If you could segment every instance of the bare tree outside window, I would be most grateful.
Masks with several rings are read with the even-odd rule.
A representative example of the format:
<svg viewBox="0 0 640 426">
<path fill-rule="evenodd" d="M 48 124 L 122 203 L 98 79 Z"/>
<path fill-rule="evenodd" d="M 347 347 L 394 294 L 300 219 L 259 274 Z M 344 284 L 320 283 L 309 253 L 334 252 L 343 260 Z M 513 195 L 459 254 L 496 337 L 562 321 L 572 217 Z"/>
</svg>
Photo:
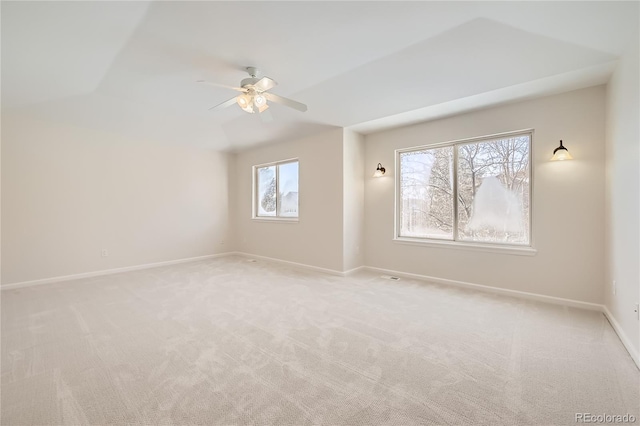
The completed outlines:
<svg viewBox="0 0 640 426">
<path fill-rule="evenodd" d="M 452 174 L 453 162 L 453 147 L 408 152 L 400 154 L 400 190 L 402 199 L 400 234 L 402 236 L 445 239 L 453 239 L 453 178 Z"/>
<path fill-rule="evenodd" d="M 400 174 L 398 208 L 398 236 L 403 237 L 521 245 L 528 245 L 530 241 L 530 155 L 531 133 L 522 133 L 503 137 L 456 143 L 444 147 L 430 148 L 425 147 L 399 153 Z"/>
<path fill-rule="evenodd" d="M 257 168 L 258 190 L 258 207 L 257 216 L 276 216 L 276 181 L 275 166 Z"/>
</svg>

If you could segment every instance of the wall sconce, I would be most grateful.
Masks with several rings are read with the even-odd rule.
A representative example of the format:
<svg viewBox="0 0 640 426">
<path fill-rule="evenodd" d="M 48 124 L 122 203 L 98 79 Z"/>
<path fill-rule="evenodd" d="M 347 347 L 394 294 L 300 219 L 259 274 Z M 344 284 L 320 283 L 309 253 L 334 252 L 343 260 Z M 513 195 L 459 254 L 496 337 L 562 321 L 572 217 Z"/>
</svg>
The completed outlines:
<svg viewBox="0 0 640 426">
<path fill-rule="evenodd" d="M 553 151 L 553 155 L 550 161 L 555 161 L 572 160 L 573 158 L 568 151 L 567 148 L 563 146 L 563 143 L 561 139 L 560 141 L 560 145 Z"/>
<path fill-rule="evenodd" d="M 385 169 L 381 164 L 382 163 L 378 163 L 377 168 L 373 175 L 373 177 L 382 177 L 385 173 L 386 170 Z"/>
</svg>

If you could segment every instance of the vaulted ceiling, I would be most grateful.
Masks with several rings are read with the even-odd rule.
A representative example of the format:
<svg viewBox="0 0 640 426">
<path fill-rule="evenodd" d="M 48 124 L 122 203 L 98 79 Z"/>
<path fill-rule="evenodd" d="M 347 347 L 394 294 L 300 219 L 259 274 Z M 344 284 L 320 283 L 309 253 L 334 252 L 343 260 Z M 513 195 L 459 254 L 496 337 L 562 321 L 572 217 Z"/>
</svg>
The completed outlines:
<svg viewBox="0 0 640 426">
<path fill-rule="evenodd" d="M 638 2 L 275 2 L 2 2 L 2 111 L 123 134 L 134 138 L 169 143 L 195 144 L 222 150 L 233 150 L 270 141 L 291 138 L 337 126 L 346 127 L 365 133 L 505 102 L 606 83 L 627 43 L 638 35 Z M 246 76 L 246 66 L 255 66 L 280 84 L 272 92 L 307 103 L 309 110 L 303 113 L 274 104 L 270 110 L 274 121 L 266 123 L 234 106 L 213 113 L 207 109 L 234 96 L 233 91 L 194 83 L 198 78 L 235 86 Z"/>
</svg>

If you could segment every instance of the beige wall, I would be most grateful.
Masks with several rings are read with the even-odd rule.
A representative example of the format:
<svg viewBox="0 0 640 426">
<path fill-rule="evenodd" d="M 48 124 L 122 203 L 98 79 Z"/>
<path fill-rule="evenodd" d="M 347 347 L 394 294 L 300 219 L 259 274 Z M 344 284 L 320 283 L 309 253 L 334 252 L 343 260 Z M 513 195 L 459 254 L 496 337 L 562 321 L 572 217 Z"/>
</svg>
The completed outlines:
<svg viewBox="0 0 640 426">
<path fill-rule="evenodd" d="M 236 155 L 234 189 L 237 198 L 234 218 L 236 226 L 236 248 L 242 252 L 310 265 L 342 272 L 343 264 L 343 180 L 342 175 L 343 131 L 340 127 L 317 135 L 242 151 Z M 299 222 L 287 222 L 252 220 L 252 166 L 292 158 L 299 158 Z"/>
<path fill-rule="evenodd" d="M 608 86 L 607 95 L 607 264 L 607 284 L 604 288 L 606 305 L 635 349 L 637 354 L 640 350 L 640 323 L 634 309 L 634 304 L 640 300 L 640 120 L 640 91 L 639 78 L 640 74 L 638 36 L 636 32 L 635 42 L 620 59 L 618 66 Z M 616 281 L 617 292 L 613 295 L 612 280 Z"/>
<path fill-rule="evenodd" d="M 227 155 L 196 148 L 163 146 L 150 141 L 130 140 L 116 135 L 2 114 L 2 284 L 6 284 L 212 254 L 228 250 L 221 242 L 228 243 Z M 109 257 L 101 257 L 101 248 L 109 249 Z"/>
<path fill-rule="evenodd" d="M 350 130 L 344 130 L 343 151 L 344 206 L 343 214 L 344 232 L 343 239 L 344 261 L 343 270 L 347 271 L 362 266 L 364 259 L 364 185 L 365 168 L 364 161 L 365 146 L 363 136 Z M 370 167 L 372 174 L 375 167 Z"/>
<path fill-rule="evenodd" d="M 375 178 L 365 175 L 365 263 L 370 266 L 442 278 L 594 303 L 603 303 L 602 289 L 604 278 L 604 114 L 605 88 L 601 86 L 549 97 L 482 110 L 458 116 L 391 130 L 366 136 L 366 165 L 381 163 L 387 168 L 386 178 Z M 523 129 L 535 128 L 532 148 L 534 180 L 533 187 L 533 238 L 537 254 L 533 256 L 521 256 L 481 251 L 408 245 L 394 242 L 394 149 L 404 148 Z M 548 162 L 549 158 L 562 138 L 576 160 L 567 162 Z"/>
</svg>

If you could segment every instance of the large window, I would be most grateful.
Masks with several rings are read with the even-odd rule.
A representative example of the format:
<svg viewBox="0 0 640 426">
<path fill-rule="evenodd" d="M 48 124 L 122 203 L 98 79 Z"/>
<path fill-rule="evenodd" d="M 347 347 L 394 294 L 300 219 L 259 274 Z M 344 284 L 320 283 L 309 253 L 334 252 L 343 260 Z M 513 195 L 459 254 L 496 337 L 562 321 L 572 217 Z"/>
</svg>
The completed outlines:
<svg viewBox="0 0 640 426">
<path fill-rule="evenodd" d="M 293 219 L 298 217 L 298 160 L 287 160 L 286 161 L 254 166 L 254 218 L 284 218 Z"/>
<path fill-rule="evenodd" d="M 528 131 L 462 141 L 430 147 L 413 148 L 396 152 L 399 173 L 397 197 L 397 213 L 396 236 L 402 239 L 425 240 L 429 239 L 524 246 L 530 245 L 530 215 L 531 183 L 530 152 L 532 132 Z"/>
</svg>

